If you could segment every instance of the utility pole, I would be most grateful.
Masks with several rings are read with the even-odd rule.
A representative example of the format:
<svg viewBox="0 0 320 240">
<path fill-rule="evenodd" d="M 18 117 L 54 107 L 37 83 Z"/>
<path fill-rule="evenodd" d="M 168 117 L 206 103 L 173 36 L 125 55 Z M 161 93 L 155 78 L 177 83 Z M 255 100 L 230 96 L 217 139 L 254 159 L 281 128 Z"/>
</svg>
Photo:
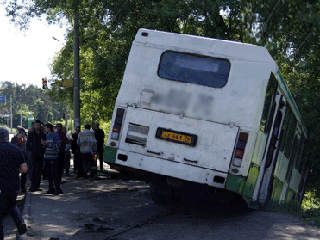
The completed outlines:
<svg viewBox="0 0 320 240">
<path fill-rule="evenodd" d="M 74 84 L 73 88 L 74 92 L 74 127 L 80 126 L 80 84 L 79 63 L 79 14 L 78 1 L 77 1 L 75 6 L 74 13 Z"/>
<path fill-rule="evenodd" d="M 22 128 L 22 105 L 21 105 L 20 118 L 20 125 Z"/>
<path fill-rule="evenodd" d="M 11 133 L 12 131 L 12 126 L 13 124 L 12 121 L 13 123 L 12 119 L 13 115 L 12 117 L 12 95 L 10 95 L 10 121 Z"/>
<path fill-rule="evenodd" d="M 66 102 L 65 111 L 65 123 L 66 131 L 68 131 L 68 106 Z"/>
</svg>

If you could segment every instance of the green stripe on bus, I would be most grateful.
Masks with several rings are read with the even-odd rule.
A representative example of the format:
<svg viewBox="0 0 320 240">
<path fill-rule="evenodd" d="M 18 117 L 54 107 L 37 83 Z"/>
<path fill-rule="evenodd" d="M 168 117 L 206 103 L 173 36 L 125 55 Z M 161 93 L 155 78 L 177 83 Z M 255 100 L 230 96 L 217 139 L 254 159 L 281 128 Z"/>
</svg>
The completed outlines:
<svg viewBox="0 0 320 240">
<path fill-rule="evenodd" d="M 291 189 L 289 188 L 287 192 L 286 198 L 286 202 L 289 202 L 294 200 L 295 192 Z"/>
<path fill-rule="evenodd" d="M 117 149 L 115 148 L 113 148 L 106 146 L 104 150 L 104 162 L 109 163 L 115 163 L 116 159 L 116 157 Z"/>
<path fill-rule="evenodd" d="M 253 163 L 251 163 L 250 168 L 248 174 L 248 180 L 247 178 L 246 184 L 243 190 L 242 195 L 246 196 L 251 198 L 253 195 L 257 179 L 259 174 L 260 168 L 259 166 Z"/>
<path fill-rule="evenodd" d="M 280 200 L 281 195 L 283 190 L 284 184 L 284 183 L 277 178 L 274 178 L 273 183 L 273 190 L 271 199 L 274 201 L 279 202 Z"/>
<path fill-rule="evenodd" d="M 226 189 L 227 189 L 236 193 L 241 193 L 245 185 L 246 181 L 246 177 L 234 175 L 229 174 L 227 180 L 226 185 Z"/>
</svg>

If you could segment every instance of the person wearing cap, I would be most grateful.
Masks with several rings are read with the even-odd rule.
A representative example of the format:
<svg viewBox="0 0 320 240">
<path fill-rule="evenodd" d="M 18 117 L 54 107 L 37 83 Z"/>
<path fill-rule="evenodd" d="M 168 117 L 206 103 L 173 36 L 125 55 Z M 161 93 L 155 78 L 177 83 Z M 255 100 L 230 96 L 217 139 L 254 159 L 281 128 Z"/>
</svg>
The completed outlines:
<svg viewBox="0 0 320 240">
<path fill-rule="evenodd" d="M 9 129 L 6 127 L 0 127 L 0 239 L 4 239 L 3 226 L 3 212 L 7 210 L 14 221 L 17 227 L 19 235 L 24 234 L 27 230 L 26 224 L 25 224 L 20 211 L 16 204 L 16 200 L 18 192 L 20 188 L 20 182 L 19 173 L 26 173 L 28 168 L 24 158 L 24 156 L 20 148 L 19 148 L 13 144 L 9 143 Z"/>
<path fill-rule="evenodd" d="M 20 126 L 18 129 L 18 134 L 11 139 L 11 143 L 14 144 L 19 147 L 22 151 L 24 155 L 26 162 L 28 162 L 27 159 L 28 159 L 28 155 L 26 147 L 26 132 L 24 128 Z M 21 191 L 22 193 L 26 192 L 26 187 L 27 173 L 22 173 L 21 176 Z"/>
</svg>

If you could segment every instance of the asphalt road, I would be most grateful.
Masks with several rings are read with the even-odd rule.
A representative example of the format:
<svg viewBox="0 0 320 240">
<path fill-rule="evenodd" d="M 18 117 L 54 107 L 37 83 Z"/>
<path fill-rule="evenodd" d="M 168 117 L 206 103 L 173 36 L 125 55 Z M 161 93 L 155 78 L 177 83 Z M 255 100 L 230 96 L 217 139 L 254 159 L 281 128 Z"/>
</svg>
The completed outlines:
<svg viewBox="0 0 320 240">
<path fill-rule="evenodd" d="M 149 195 L 148 186 L 141 182 L 122 181 L 118 180 L 108 182 L 116 184 L 117 188 L 108 192 L 103 191 L 98 194 L 94 198 L 90 198 L 94 206 L 101 210 L 99 213 L 85 220 L 93 219 L 86 224 L 93 224 L 91 230 L 85 227 L 70 239 L 95 239 L 130 240 L 166 240 L 171 239 L 180 240 L 221 240 L 232 240 L 236 239 L 241 240 L 274 239 L 302 239 L 315 240 L 320 238 L 320 230 L 315 227 L 305 224 L 302 220 L 292 216 L 280 213 L 253 211 L 237 211 L 236 209 L 220 205 L 211 205 L 207 203 L 192 201 L 183 206 L 167 207 L 169 206 L 159 206 L 152 202 Z"/>
<path fill-rule="evenodd" d="M 73 176 L 66 177 L 66 183 L 61 186 L 65 194 L 58 196 L 48 195 L 43 192 L 29 194 L 28 219 L 29 224 L 28 233 L 22 239 L 36 240 L 34 239 L 70 239 L 79 240 L 86 239 L 103 240 L 107 239 L 118 240 L 166 240 L 170 239 L 181 240 L 191 240 L 206 239 L 223 240 L 233 239 L 243 240 L 270 239 L 302 239 L 311 240 L 320 239 L 320 230 L 313 226 L 305 224 L 301 219 L 281 213 L 254 211 L 240 212 L 233 208 L 194 201 L 187 204 L 173 207 L 156 205 L 150 198 L 149 187 L 145 182 L 117 179 L 117 175 L 107 175 L 96 181 L 78 179 Z M 6 219 L 5 224 L 7 239 L 15 239 L 15 230 L 11 219 Z M 45 192 L 47 186 L 44 181 L 43 186 Z"/>
</svg>

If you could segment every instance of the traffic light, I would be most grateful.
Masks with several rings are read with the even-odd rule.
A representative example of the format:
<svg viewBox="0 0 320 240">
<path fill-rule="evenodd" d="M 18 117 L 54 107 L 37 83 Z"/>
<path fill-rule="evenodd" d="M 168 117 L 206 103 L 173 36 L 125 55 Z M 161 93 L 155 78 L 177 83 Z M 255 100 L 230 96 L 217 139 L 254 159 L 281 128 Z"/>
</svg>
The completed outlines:
<svg viewBox="0 0 320 240">
<path fill-rule="evenodd" d="M 46 78 L 42 78 L 42 89 L 47 89 L 47 79 Z"/>
</svg>

